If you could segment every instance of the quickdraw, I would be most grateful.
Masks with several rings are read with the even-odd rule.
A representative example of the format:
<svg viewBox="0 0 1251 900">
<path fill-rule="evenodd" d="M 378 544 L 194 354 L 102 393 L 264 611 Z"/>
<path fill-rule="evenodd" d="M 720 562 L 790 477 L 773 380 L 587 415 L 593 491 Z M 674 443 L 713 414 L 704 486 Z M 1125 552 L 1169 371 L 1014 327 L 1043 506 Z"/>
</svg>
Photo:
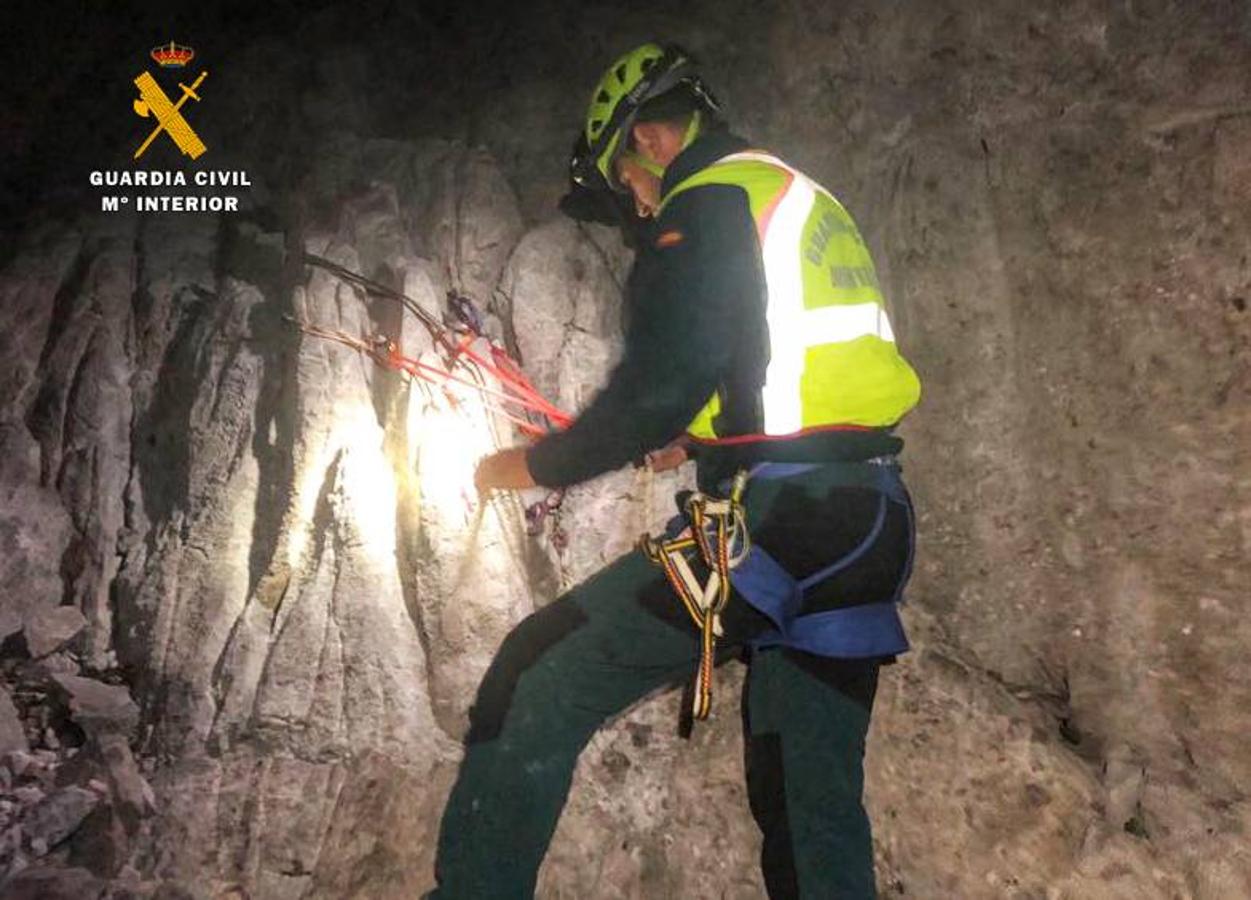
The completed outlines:
<svg viewBox="0 0 1251 900">
<path fill-rule="evenodd" d="M 566 552 L 569 546 L 569 535 L 563 524 L 562 506 L 565 496 L 565 489 L 556 489 L 547 493 L 545 497 L 527 506 L 524 510 L 527 536 L 538 538 L 547 533 L 549 543 L 556 556 L 559 586 L 562 592 L 571 586 L 570 572 Z"/>
<path fill-rule="evenodd" d="M 544 498 L 525 508 L 526 533 L 533 538 L 543 534 L 550 519 L 551 525 L 550 539 L 552 547 L 560 554 L 568 547 L 568 535 L 561 523 L 561 508 L 565 493 L 562 488 L 551 492 Z"/>
<path fill-rule="evenodd" d="M 736 476 L 728 499 L 716 498 L 694 491 L 684 503 L 688 526 L 675 536 L 667 539 L 658 539 L 644 535 L 638 544 L 651 561 L 661 566 L 687 612 L 700 632 L 701 654 L 694 682 L 692 713 L 695 720 L 705 720 L 710 713 L 716 638 L 723 635 L 720 616 L 731 596 L 730 572 L 745 559 L 751 547 L 741 497 L 747 482 L 747 471 L 740 471 Z M 710 573 L 701 585 L 687 556 L 693 551 L 697 551 Z"/>
</svg>

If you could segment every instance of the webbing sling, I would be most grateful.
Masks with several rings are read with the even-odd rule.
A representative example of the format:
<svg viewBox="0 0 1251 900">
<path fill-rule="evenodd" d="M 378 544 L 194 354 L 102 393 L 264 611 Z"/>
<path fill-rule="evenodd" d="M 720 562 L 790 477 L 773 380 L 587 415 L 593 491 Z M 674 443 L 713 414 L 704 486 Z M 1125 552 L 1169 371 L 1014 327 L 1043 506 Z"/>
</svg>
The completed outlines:
<svg viewBox="0 0 1251 900">
<path fill-rule="evenodd" d="M 692 493 L 684 504 L 689 526 L 668 539 L 656 540 L 645 534 L 640 541 L 640 549 L 654 562 L 660 565 L 701 635 L 701 654 L 694 685 L 692 714 L 695 719 L 706 719 L 710 710 L 716 637 L 723 635 L 720 616 L 729 600 L 731 592 L 731 572 L 749 556 L 751 549 L 740 497 L 747 480 L 747 472 L 740 472 L 733 482 L 727 499 L 718 499 L 699 492 Z M 685 553 L 695 548 L 711 572 L 702 586 L 691 569 Z"/>
</svg>

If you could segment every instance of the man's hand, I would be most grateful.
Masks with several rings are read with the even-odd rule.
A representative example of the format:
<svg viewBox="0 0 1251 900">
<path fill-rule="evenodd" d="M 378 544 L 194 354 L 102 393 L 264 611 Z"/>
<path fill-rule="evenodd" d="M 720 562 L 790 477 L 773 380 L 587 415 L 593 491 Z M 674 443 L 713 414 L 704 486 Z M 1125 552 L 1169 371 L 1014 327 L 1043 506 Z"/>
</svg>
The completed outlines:
<svg viewBox="0 0 1251 900">
<path fill-rule="evenodd" d="M 488 455 L 479 461 L 475 471 L 474 479 L 475 487 L 480 494 L 485 494 L 494 489 L 522 489 L 532 487 L 536 485 L 529 471 L 526 461 L 524 447 L 515 447 Z"/>
<path fill-rule="evenodd" d="M 677 467 L 687 460 L 687 453 L 684 445 L 680 443 L 673 443 L 645 455 L 645 462 L 653 471 L 658 472 L 668 471 Z"/>
</svg>

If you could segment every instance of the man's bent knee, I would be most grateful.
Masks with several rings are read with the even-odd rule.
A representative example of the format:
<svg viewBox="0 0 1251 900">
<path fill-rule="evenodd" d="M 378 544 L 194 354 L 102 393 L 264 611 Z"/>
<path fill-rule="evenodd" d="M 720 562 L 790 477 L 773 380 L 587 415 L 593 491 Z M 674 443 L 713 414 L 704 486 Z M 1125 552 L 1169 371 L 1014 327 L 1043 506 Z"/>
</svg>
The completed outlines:
<svg viewBox="0 0 1251 900">
<path fill-rule="evenodd" d="M 562 598 L 531 615 L 517 625 L 505 640 L 483 679 L 474 704 L 469 712 L 470 726 L 465 739 L 467 745 L 493 740 L 498 736 L 512 704 L 520 680 L 552 647 L 587 622 L 586 614 L 566 598 Z"/>
</svg>

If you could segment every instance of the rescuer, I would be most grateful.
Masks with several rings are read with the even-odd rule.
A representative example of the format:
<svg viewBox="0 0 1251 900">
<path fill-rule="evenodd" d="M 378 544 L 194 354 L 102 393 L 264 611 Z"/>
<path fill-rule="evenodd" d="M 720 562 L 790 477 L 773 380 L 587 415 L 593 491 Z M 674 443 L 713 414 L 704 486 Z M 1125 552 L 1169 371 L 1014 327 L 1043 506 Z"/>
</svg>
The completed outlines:
<svg viewBox="0 0 1251 900">
<path fill-rule="evenodd" d="M 918 378 L 898 351 L 870 254 L 849 214 L 827 190 L 773 155 L 727 132 L 691 57 L 678 47 L 645 44 L 615 61 L 596 88 L 572 165 L 576 184 L 629 196 L 644 227 L 626 290 L 630 313 L 623 357 L 601 392 L 567 430 L 482 459 L 475 476 L 480 491 L 575 484 L 643 458 L 659 470 L 694 457 L 699 491 L 680 500 L 685 517 L 525 620 L 507 637 L 484 679 L 471 712 L 464 760 L 442 821 L 434 897 L 527 898 L 564 803 L 579 752 L 602 722 L 658 688 L 691 680 L 691 716 L 708 715 L 714 665 L 736 656 L 749 661 L 744 717 L 749 799 L 764 836 L 761 865 L 771 897 L 861 898 L 875 895 L 870 825 L 861 802 L 864 744 L 880 666 L 908 648 L 896 608 L 912 565 L 913 514 L 896 459 L 903 443 L 891 431 L 921 396 Z M 681 847 L 673 847 L 672 866 L 683 865 Z"/>
</svg>

